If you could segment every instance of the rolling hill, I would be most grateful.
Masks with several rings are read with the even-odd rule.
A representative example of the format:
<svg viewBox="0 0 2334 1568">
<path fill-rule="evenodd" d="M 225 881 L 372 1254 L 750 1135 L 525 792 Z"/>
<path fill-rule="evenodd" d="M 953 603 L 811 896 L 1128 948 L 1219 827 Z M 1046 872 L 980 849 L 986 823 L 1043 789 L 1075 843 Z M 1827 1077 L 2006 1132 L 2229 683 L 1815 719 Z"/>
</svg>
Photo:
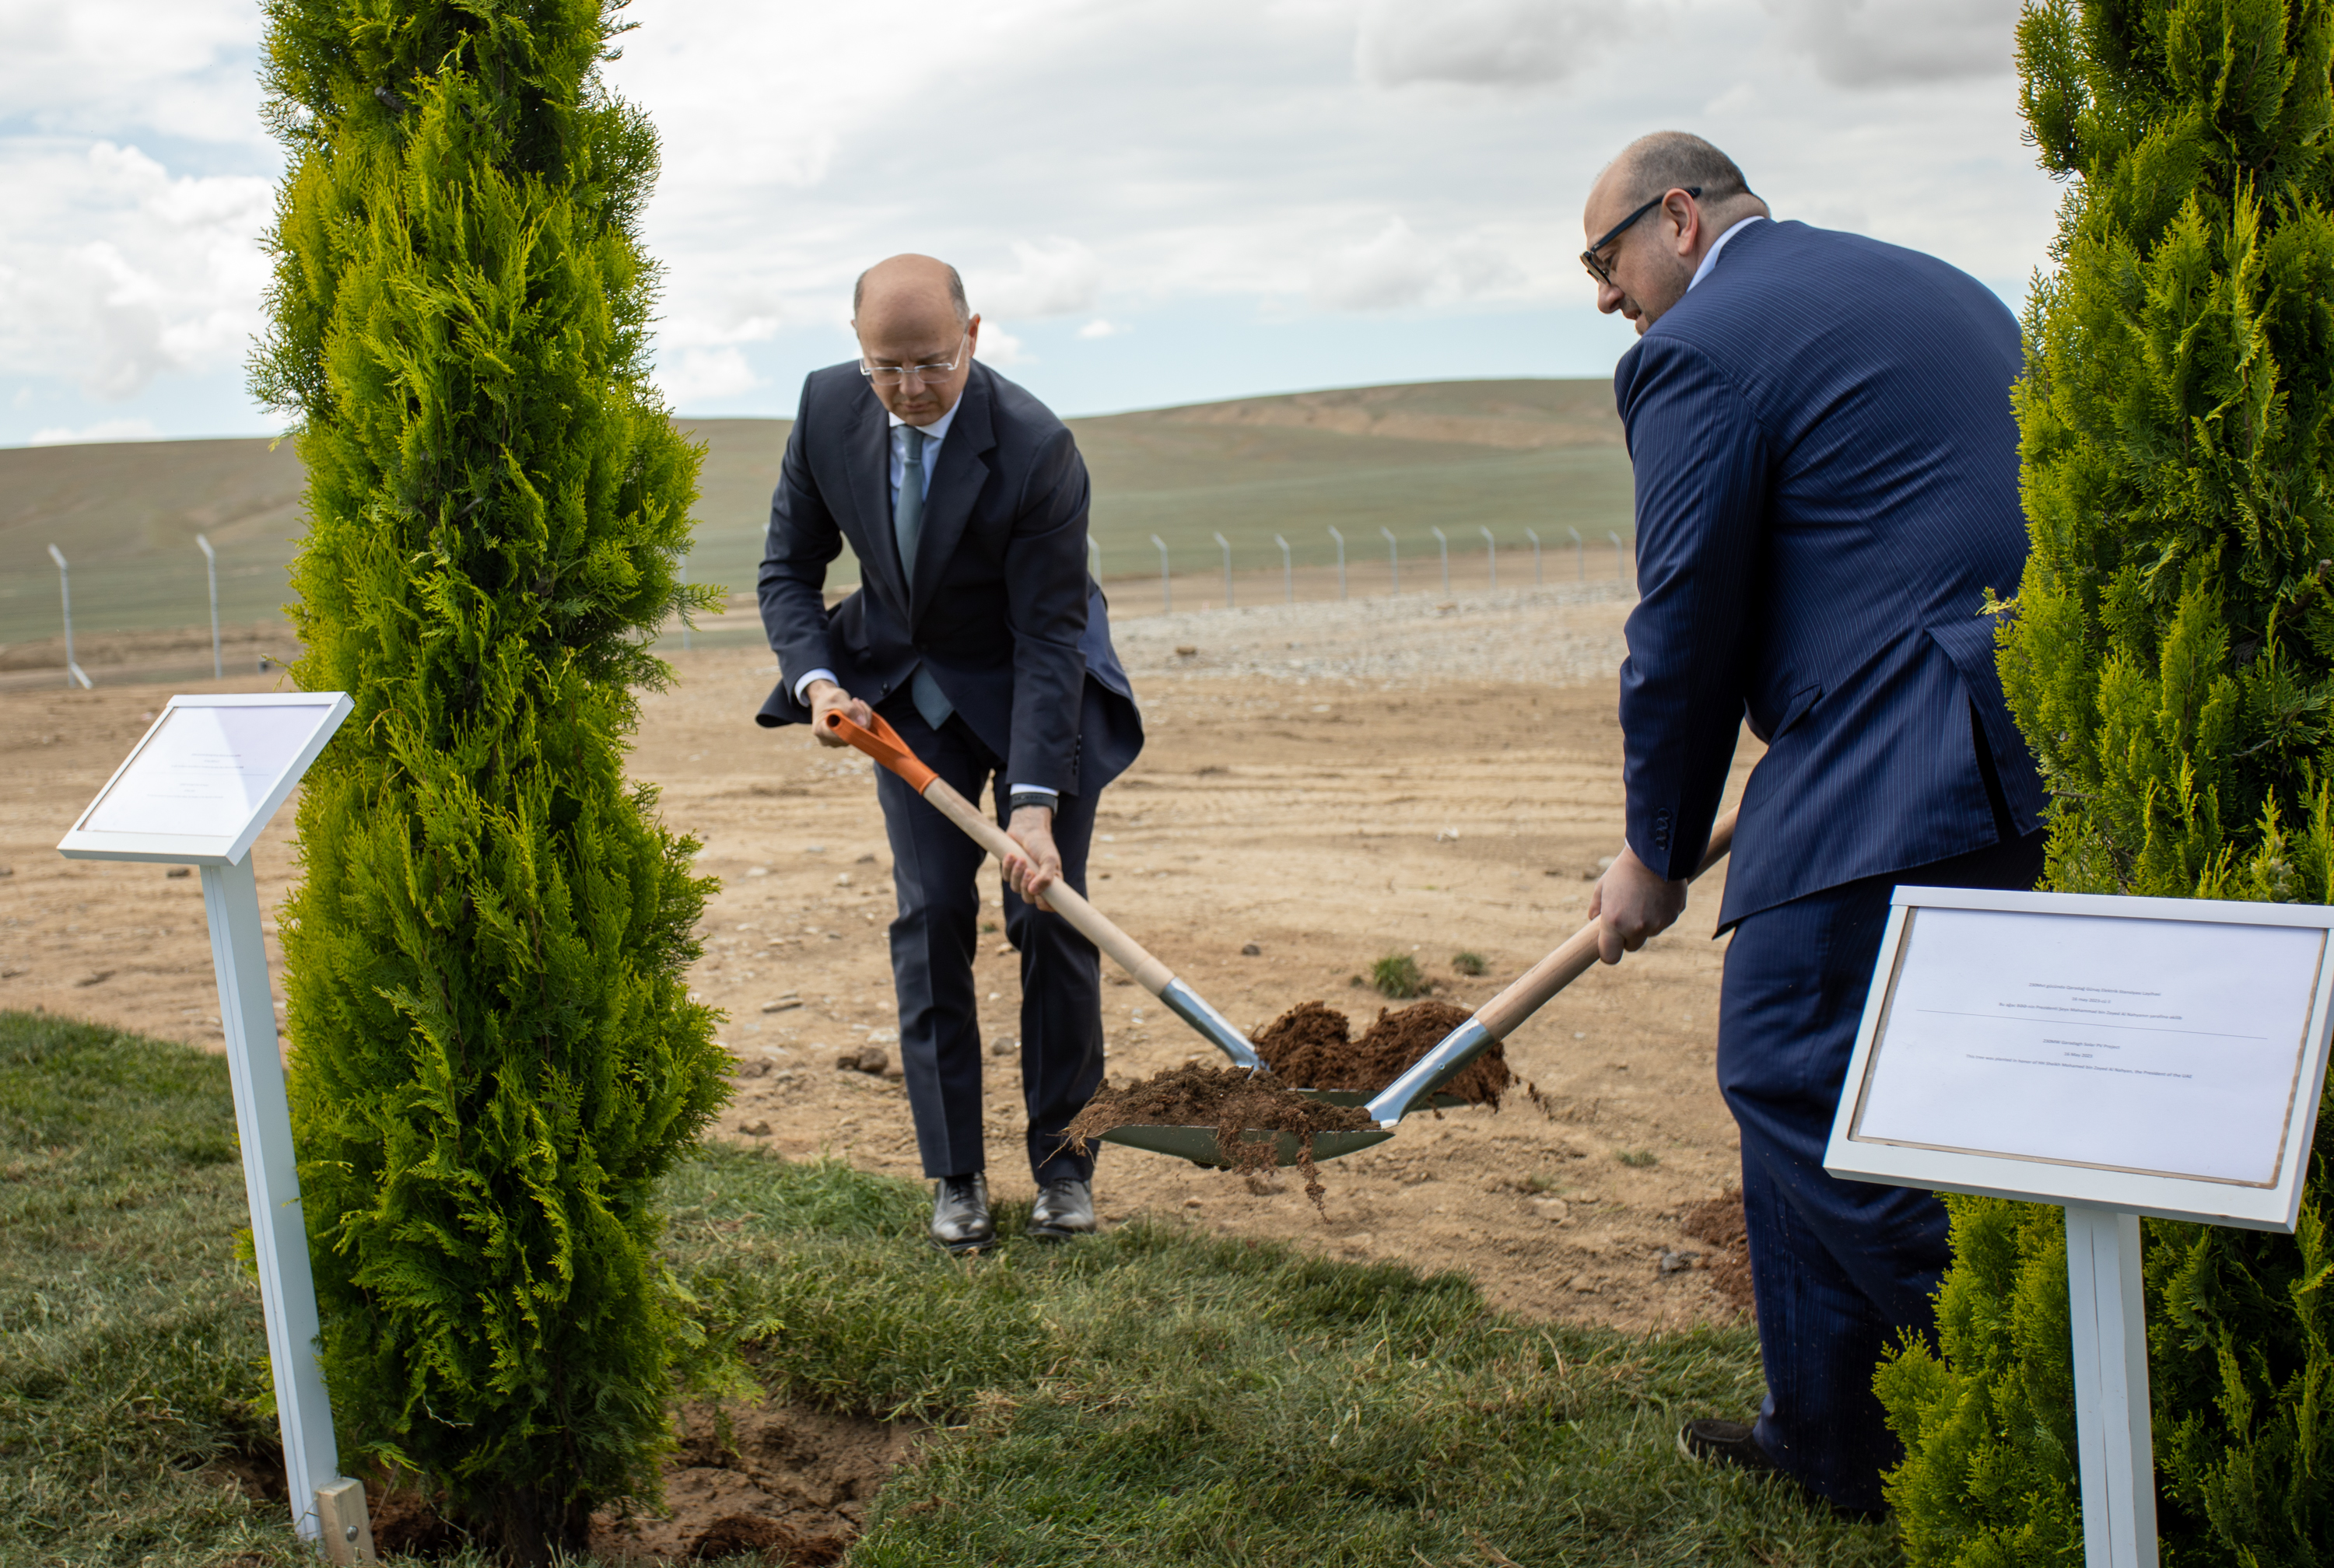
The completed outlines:
<svg viewBox="0 0 2334 1568">
<path fill-rule="evenodd" d="M 1232 543 L 1237 567 L 1278 565 L 1275 534 L 1286 535 L 1300 565 L 1333 560 L 1332 524 L 1345 532 L 1355 563 L 1384 561 L 1383 527 L 1395 533 L 1406 561 L 1432 555 L 1431 525 L 1442 524 L 1457 547 L 1479 550 L 1480 525 L 1519 546 L 1528 526 L 1552 544 L 1629 531 L 1630 473 L 1607 383 L 1601 380 L 1509 380 L 1400 385 L 1268 397 L 1071 420 L 1094 479 L 1093 533 L 1106 579 L 1156 576 L 1155 534 L 1168 544 L 1179 572 L 1219 566 L 1218 531 Z M 207 440 L 0 449 L 0 668 L 58 635 L 57 577 L 46 547 L 54 542 L 71 561 L 76 630 L 95 633 L 197 627 L 208 618 L 199 533 L 218 551 L 221 620 L 231 626 L 273 620 L 286 595 L 285 572 L 301 531 L 303 472 L 291 442 Z M 690 577 L 750 592 L 788 420 L 721 419 L 683 422 L 707 446 Z M 838 561 L 834 581 L 855 579 L 855 564 Z"/>
</svg>

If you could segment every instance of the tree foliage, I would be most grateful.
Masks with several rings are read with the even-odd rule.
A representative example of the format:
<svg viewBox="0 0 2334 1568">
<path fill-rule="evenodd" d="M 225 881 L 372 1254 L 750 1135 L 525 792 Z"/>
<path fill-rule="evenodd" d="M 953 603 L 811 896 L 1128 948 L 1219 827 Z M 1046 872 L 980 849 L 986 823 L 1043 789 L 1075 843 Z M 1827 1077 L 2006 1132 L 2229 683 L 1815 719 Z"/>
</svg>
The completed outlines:
<svg viewBox="0 0 2334 1568">
<path fill-rule="evenodd" d="M 656 1260 L 652 1188 L 717 1111 L 725 1092 L 710 1012 L 689 1001 L 684 976 L 709 883 L 690 875 L 695 844 L 657 823 L 651 793 L 623 777 L 638 688 L 669 678 L 647 648 L 660 622 L 704 599 L 678 582 L 699 454 L 675 433 L 645 373 L 655 276 L 635 234 L 657 162 L 645 118 L 601 90 L 621 0 L 268 0 L 265 76 L 270 124 L 289 155 L 273 233 L 272 322 L 252 365 L 257 395 L 292 415 L 308 476 L 309 532 L 294 568 L 302 688 L 349 691 L 355 711 L 307 779 L 296 819 L 305 880 L 283 911 L 293 1102 L 323 1327 L 322 1351 L 346 1449 L 421 1472 L 489 1540 L 521 1560 L 578 1545 L 594 1505 L 654 1493 L 655 1460 L 665 1446 L 678 1289 Z"/>
<path fill-rule="evenodd" d="M 2032 555 L 1999 640 L 2005 689 L 2053 797 L 2047 885 L 2063 891 L 2315 902 L 2334 898 L 2334 6 L 2314 0 L 2032 0 L 2018 30 L 2025 114 L 2044 166 L 2069 181 L 2050 274 L 2038 279 L 2027 317 L 2030 368 L 2016 394 Z M 2160 1521 L 2167 1562 L 2306 1564 L 2334 1534 L 2334 1269 L 2322 1225 L 2329 1164 L 2313 1154 L 2298 1236 L 2147 1222 L 2145 1263 Z M 1878 1387 L 1910 1454 L 1890 1483 L 1914 1562 L 1977 1565 L 2081 1560 L 2062 1229 L 2058 1210 L 1954 1199 L 1955 1262 L 1941 1294 L 1940 1360 L 1917 1346 L 1883 1368 Z"/>
</svg>

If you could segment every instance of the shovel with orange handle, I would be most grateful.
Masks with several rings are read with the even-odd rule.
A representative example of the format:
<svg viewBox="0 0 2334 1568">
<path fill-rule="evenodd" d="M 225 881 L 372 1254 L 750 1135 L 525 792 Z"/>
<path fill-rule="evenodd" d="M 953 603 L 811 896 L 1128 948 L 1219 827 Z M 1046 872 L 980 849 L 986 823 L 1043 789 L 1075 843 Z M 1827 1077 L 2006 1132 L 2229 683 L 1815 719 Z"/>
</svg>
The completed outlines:
<svg viewBox="0 0 2334 1568">
<path fill-rule="evenodd" d="M 1043 894 L 1043 902 L 1124 969 L 1134 980 L 1239 1065 L 1253 1072 L 1270 1071 L 1240 1031 L 1149 952 L 1065 882 L 1056 880 Z M 863 726 L 840 712 L 831 712 L 825 719 L 832 732 L 900 777 L 965 832 L 1002 861 L 1020 849 L 998 825 L 919 759 L 880 715 L 871 715 L 871 725 Z"/>
<path fill-rule="evenodd" d="M 1387 1140 L 1411 1109 L 1449 1082 L 1495 1043 L 1502 1041 L 1558 993 L 1597 962 L 1600 921 L 1593 919 L 1477 1012 L 1364 1105 L 1375 1129 L 1315 1133 L 1309 1155 L 1316 1164 Z M 1210 1165 L 1223 1165 L 1216 1128 L 1127 1124 L 1101 1134 L 1107 1140 Z M 1730 851 L 1737 814 L 1730 811 L 1714 825 L 1704 857 L 1693 876 L 1699 877 Z M 1301 1149 L 1290 1133 L 1249 1130 L 1249 1140 L 1274 1140 L 1278 1146 L 1276 1164 L 1297 1164 Z"/>
</svg>

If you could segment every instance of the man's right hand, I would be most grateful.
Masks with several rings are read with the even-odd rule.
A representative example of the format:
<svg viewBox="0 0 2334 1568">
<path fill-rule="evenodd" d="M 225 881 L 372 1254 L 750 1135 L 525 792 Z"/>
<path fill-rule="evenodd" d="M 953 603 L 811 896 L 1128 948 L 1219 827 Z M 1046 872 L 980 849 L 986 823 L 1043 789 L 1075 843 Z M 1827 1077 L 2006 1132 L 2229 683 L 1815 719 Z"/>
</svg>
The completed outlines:
<svg viewBox="0 0 2334 1568">
<path fill-rule="evenodd" d="M 1686 880 L 1666 880 L 1643 863 L 1625 843 L 1596 887 L 1587 913 L 1599 922 L 1599 957 L 1606 965 L 1618 963 L 1625 951 L 1633 952 L 1675 922 L 1686 906 L 1689 884 Z"/>
<path fill-rule="evenodd" d="M 820 679 L 812 682 L 804 694 L 812 707 L 812 723 L 815 737 L 820 745 L 833 748 L 846 747 L 849 743 L 834 732 L 827 724 L 827 715 L 838 711 L 863 727 L 870 726 L 873 712 L 866 703 L 852 697 L 838 685 L 831 680 Z"/>
</svg>

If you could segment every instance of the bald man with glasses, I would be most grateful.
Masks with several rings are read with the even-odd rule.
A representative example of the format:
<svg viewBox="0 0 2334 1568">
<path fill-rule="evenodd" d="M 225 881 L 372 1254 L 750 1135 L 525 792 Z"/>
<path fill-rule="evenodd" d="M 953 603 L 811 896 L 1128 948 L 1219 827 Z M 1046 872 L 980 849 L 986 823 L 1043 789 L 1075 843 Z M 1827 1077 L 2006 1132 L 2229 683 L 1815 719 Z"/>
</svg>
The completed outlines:
<svg viewBox="0 0 2334 1568">
<path fill-rule="evenodd" d="M 1140 752 L 1143 732 L 1126 677 L 1111 644 L 1104 599 L 1087 572 L 1088 477 L 1070 432 L 1039 401 L 974 359 L 979 328 L 955 269 L 927 256 L 898 255 L 868 269 L 854 290 L 854 324 L 862 356 L 807 377 L 772 502 L 759 584 L 761 611 L 782 678 L 757 717 L 764 726 L 811 722 L 820 744 L 838 746 L 825 716 L 882 714 L 922 760 L 969 800 L 992 788 L 998 818 L 1020 850 L 1005 866 L 1004 932 L 1021 959 L 1020 1059 L 1029 1164 L 1038 1189 L 1027 1233 L 1059 1241 L 1094 1231 L 1093 1159 L 1063 1147 L 1062 1131 L 1092 1095 L 1104 1074 L 1097 950 L 1041 902 L 1056 879 L 1082 892 L 1099 794 Z M 930 1240 L 953 1253 L 993 1244 L 982 1123 L 982 1052 L 973 976 L 983 851 L 902 782 L 880 769 L 874 778 L 892 854 L 897 914 L 890 931 L 904 1076 L 924 1172 L 935 1184 Z M 846 543 L 859 560 L 862 585 L 829 611 L 823 602 L 826 572 Z"/>
<path fill-rule="evenodd" d="M 1716 1071 L 1740 1133 L 1746 1218 L 1767 1395 L 1756 1424 L 1702 1418 L 1685 1424 L 1680 1445 L 1699 1459 L 1788 1471 L 1820 1496 L 1856 1513 L 1881 1508 L 1880 1473 L 1899 1453 L 1870 1388 L 1883 1350 L 1901 1332 L 1933 1332 L 1932 1294 L 1949 1259 L 1946 1214 L 1931 1194 L 1830 1178 L 1821 1162 L 1895 886 L 2031 887 L 2041 868 L 2043 789 L 2001 696 L 1985 591 L 2014 595 L 2027 551 L 2011 390 L 2023 365 L 2017 322 L 1992 291 L 1933 256 L 1772 217 L 1730 158 L 1700 138 L 1667 131 L 1634 142 L 1596 181 L 1583 216 L 1599 308 L 1635 322 L 1641 339 L 1619 361 L 1615 384 L 1635 473 L 1639 602 L 1629 618 L 1620 692 L 1627 841 L 1593 897 L 1605 962 L 1635 949 L 1682 915 L 1743 726 L 1767 745 L 1742 797 L 1717 927 L 1731 933 L 1722 983 Z"/>
</svg>

